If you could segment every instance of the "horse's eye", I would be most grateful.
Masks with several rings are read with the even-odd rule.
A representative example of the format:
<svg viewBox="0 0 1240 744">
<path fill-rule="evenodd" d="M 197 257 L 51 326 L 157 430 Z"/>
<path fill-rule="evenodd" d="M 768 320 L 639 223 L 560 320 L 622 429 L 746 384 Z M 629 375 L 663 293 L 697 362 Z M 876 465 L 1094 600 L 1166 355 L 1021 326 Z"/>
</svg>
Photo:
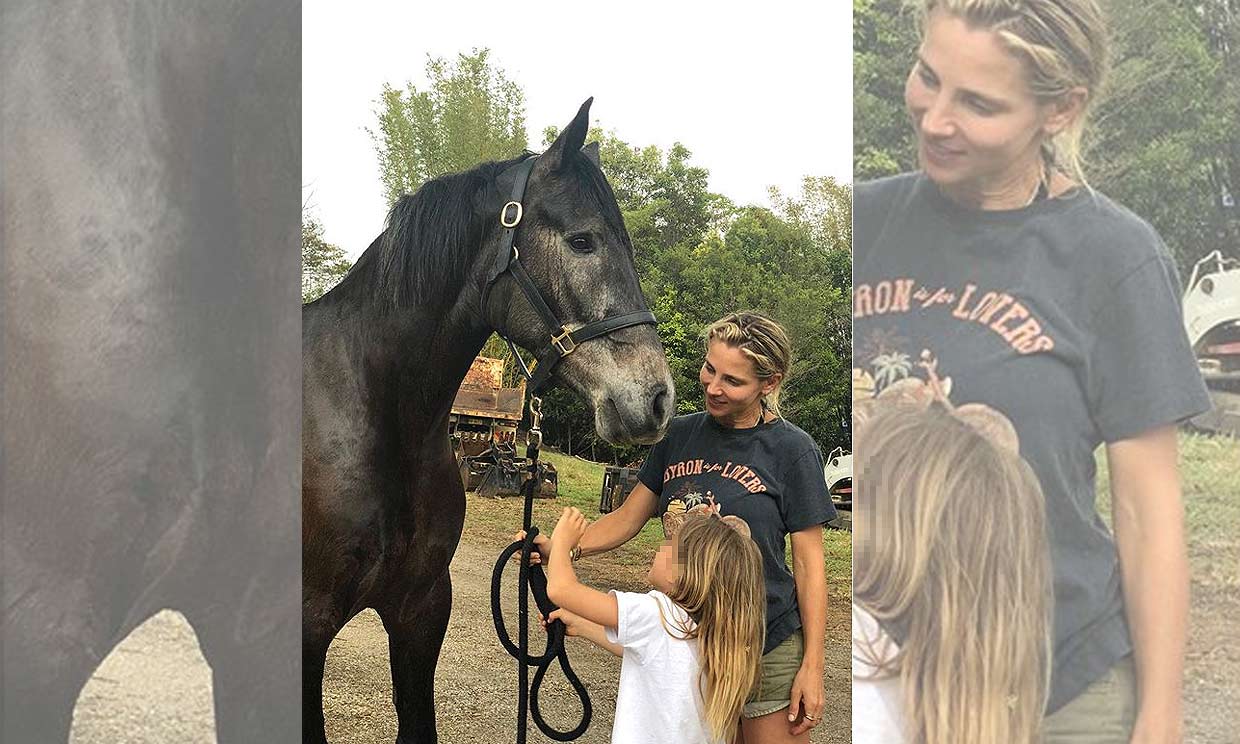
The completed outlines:
<svg viewBox="0 0 1240 744">
<path fill-rule="evenodd" d="M 584 235 L 579 235 L 570 239 L 570 245 L 575 251 L 583 253 L 588 253 L 593 251 L 593 244 L 589 237 Z"/>
</svg>

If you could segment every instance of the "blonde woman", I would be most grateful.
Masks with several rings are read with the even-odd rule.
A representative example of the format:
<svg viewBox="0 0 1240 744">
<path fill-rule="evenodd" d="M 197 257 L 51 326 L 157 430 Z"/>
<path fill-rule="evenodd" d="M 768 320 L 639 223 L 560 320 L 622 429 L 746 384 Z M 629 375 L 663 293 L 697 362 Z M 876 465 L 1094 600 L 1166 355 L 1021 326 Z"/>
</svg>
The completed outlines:
<svg viewBox="0 0 1240 744">
<path fill-rule="evenodd" d="M 855 187 L 854 376 L 877 394 L 908 395 L 935 377 L 954 403 L 984 406 L 983 416 L 1002 422 L 1039 478 L 1047 505 L 1055 603 L 1053 672 L 1045 727 L 1048 742 L 1176 742 L 1182 737 L 1181 687 L 1186 631 L 1188 579 L 1175 424 L 1210 406 L 1179 317 L 1179 284 L 1167 249 L 1147 223 L 1086 185 L 1080 150 L 1082 129 L 1105 78 L 1107 46 L 1104 18 L 1094 0 L 924 0 L 922 41 L 905 86 L 905 100 L 916 134 L 921 170 Z M 1114 537 L 1098 513 L 1095 495 L 1095 450 L 1105 445 L 1112 492 Z"/>
<path fill-rule="evenodd" d="M 732 743 L 737 733 L 736 720 L 759 674 L 766 601 L 761 558 L 743 520 L 700 507 L 675 525 L 654 558 L 647 579 L 654 590 L 648 593 L 602 592 L 577 582 L 569 556 L 589 523 L 575 507 L 565 510 L 551 537 L 548 597 L 560 607 L 547 620 L 563 620 L 569 635 L 584 637 L 623 658 L 611 741 L 615 744 L 640 744 L 672 741 L 685 744 Z"/>
<path fill-rule="evenodd" d="M 853 744 L 882 744 L 948 742 L 955 744 L 1031 744 L 1039 739 L 1049 677 L 1051 586 L 1043 500 L 1036 477 L 1017 453 L 995 445 L 988 432 L 939 403 L 895 402 L 856 428 L 854 442 L 858 506 L 854 563 L 853 649 Z"/>
<path fill-rule="evenodd" d="M 812 438 L 779 415 L 779 391 L 790 367 L 792 350 L 786 331 L 774 321 L 756 312 L 738 312 L 719 319 L 704 330 L 705 356 L 700 373 L 706 411 L 674 418 L 665 439 L 654 446 L 639 473 L 639 482 L 619 509 L 595 521 L 583 535 L 576 556 L 605 552 L 631 539 L 651 517 L 685 511 L 713 498 L 725 513 L 741 517 L 749 526 L 762 558 L 766 590 L 766 630 L 760 678 L 742 712 L 740 743 L 761 744 L 808 743 L 810 729 L 821 724 L 826 700 L 823 685 L 827 598 L 821 526 L 836 515 L 826 490 L 821 452 Z M 785 548 L 790 540 L 795 571 L 786 566 Z M 543 540 L 539 550 L 552 548 Z"/>
</svg>

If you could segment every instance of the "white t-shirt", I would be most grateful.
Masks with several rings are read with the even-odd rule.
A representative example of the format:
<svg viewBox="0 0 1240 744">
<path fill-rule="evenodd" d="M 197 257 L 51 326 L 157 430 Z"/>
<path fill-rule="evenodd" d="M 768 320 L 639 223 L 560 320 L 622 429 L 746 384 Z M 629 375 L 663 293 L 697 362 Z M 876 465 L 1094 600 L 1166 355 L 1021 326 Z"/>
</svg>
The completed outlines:
<svg viewBox="0 0 1240 744">
<path fill-rule="evenodd" d="M 684 640 L 669 633 L 660 620 L 659 603 L 673 630 L 682 621 L 688 621 L 687 627 L 693 627 L 685 611 L 660 592 L 653 590 L 645 594 L 612 591 L 618 606 L 617 628 L 606 628 L 607 639 L 624 647 L 611 743 L 616 744 L 719 744 L 719 740 L 713 739 L 704 720 L 704 707 L 699 688 L 700 665 L 696 640 Z"/>
<path fill-rule="evenodd" d="M 898 650 L 898 646 L 882 629 L 874 617 L 854 603 L 852 609 L 852 744 L 897 744 L 908 740 L 904 733 L 900 682 L 899 678 L 871 679 L 875 668 L 865 661 L 873 657 L 864 650 L 871 647 L 880 659 L 887 659 Z"/>
</svg>

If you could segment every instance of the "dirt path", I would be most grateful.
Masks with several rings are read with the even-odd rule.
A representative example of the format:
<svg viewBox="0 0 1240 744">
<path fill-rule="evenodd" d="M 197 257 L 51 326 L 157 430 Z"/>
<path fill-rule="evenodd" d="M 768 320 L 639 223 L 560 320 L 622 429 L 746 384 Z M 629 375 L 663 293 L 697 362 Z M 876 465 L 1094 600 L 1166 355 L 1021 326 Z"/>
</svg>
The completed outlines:
<svg viewBox="0 0 1240 744">
<path fill-rule="evenodd" d="M 107 656 L 79 697 L 71 733 L 71 744 L 167 744 L 212 744 L 216 742 L 211 688 L 212 682 L 211 670 L 202 655 L 192 628 L 180 614 L 166 611 L 154 616 L 137 629 Z"/>
<path fill-rule="evenodd" d="M 453 564 L 454 608 L 435 681 L 440 739 L 449 743 L 513 741 L 515 737 L 516 666 L 497 640 L 489 611 L 490 571 L 501 546 L 462 542 Z M 355 618 L 340 634 L 329 652 L 325 697 L 329 739 L 337 744 L 367 744 L 393 741 L 396 729 L 387 659 L 386 635 L 376 614 L 368 611 Z M 585 683 L 593 701 L 594 715 L 590 728 L 579 741 L 583 744 L 600 744 L 609 741 L 620 660 L 579 639 L 569 639 L 569 655 L 574 668 Z M 827 656 L 828 724 L 819 728 L 811 740 L 816 743 L 841 743 L 850 741 L 850 707 L 847 645 L 849 616 L 833 612 Z M 580 710 L 575 697 L 556 666 L 541 694 L 547 718 L 556 726 L 567 729 L 578 721 Z M 551 741 L 530 725 L 530 742 Z"/>
<path fill-rule="evenodd" d="M 1194 585 L 1193 590 L 1188 641 L 1184 695 L 1186 741 L 1195 744 L 1235 744 L 1240 738 L 1236 730 L 1236 721 L 1240 721 L 1240 599 L 1235 592 L 1212 590 Z"/>
<path fill-rule="evenodd" d="M 144 624 L 110 655 L 79 698 L 71 744 L 165 744 L 214 744 L 210 686 L 211 672 L 201 655 L 191 629 L 179 615 L 165 611 Z M 439 668 L 437 684 L 440 739 L 448 744 L 499 743 L 514 740 L 515 666 L 496 641 L 489 613 L 489 568 L 499 548 L 463 542 L 453 569 L 457 600 Z M 1234 723 L 1240 716 L 1240 601 L 1232 593 L 1194 588 L 1185 690 L 1187 741 L 1196 744 L 1231 744 L 1236 741 Z M 331 649 L 326 697 L 330 739 L 337 744 L 391 742 L 395 735 L 385 635 L 376 615 L 367 611 L 347 626 Z M 570 639 L 570 657 L 594 699 L 595 719 L 582 742 L 607 742 L 620 661 L 582 641 Z M 833 611 L 828 642 L 828 725 L 820 728 L 813 742 L 849 742 L 847 617 Z M 576 722 L 575 699 L 555 672 L 544 693 L 550 717 L 564 727 Z M 548 741 L 531 727 L 530 742 Z"/>
</svg>

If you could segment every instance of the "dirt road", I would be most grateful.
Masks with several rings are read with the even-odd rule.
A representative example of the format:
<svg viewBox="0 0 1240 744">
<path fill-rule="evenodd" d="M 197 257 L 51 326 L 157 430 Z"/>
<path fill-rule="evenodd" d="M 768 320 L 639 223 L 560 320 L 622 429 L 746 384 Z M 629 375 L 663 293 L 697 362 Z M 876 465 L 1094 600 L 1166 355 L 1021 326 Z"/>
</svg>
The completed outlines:
<svg viewBox="0 0 1240 744">
<path fill-rule="evenodd" d="M 179 615 L 164 612 L 146 623 L 111 654 L 83 692 L 75 718 L 72 744 L 165 744 L 214 744 L 209 671 L 190 628 Z M 437 677 L 440 740 L 450 744 L 514 741 L 515 665 L 499 646 L 489 615 L 489 570 L 498 548 L 463 542 L 453 569 L 457 599 Z M 1187 741 L 1196 744 L 1232 744 L 1235 720 L 1240 719 L 1240 632 L 1240 604 L 1231 593 L 1194 591 L 1185 690 Z M 330 651 L 326 694 L 330 739 L 337 744 L 391 742 L 395 735 L 385 635 L 376 615 L 367 611 L 345 628 Z M 595 718 L 582 743 L 607 742 L 620 661 L 582 641 L 570 639 L 570 657 L 594 700 Z M 849 741 L 847 617 L 833 611 L 828 635 L 828 725 L 821 727 L 812 741 L 835 744 Z M 552 720 L 565 727 L 576 722 L 575 699 L 555 672 L 543 695 Z M 548 741 L 531 727 L 530 742 Z"/>
<path fill-rule="evenodd" d="M 497 640 L 489 609 L 491 567 L 502 546 L 462 542 L 453 564 L 454 608 L 435 680 L 440 740 L 452 744 L 471 742 L 502 742 L 515 740 L 516 666 Z M 387 659 L 386 636 L 377 615 L 365 611 L 340 633 L 329 654 L 325 694 L 329 739 L 338 744 L 367 744 L 393 741 L 396 729 Z M 594 705 L 594 716 L 588 732 L 578 741 L 584 744 L 601 744 L 609 741 L 620 660 L 579 639 L 569 639 L 569 654 L 572 665 L 587 687 Z M 828 721 L 810 740 L 821 744 L 850 742 L 848 617 L 841 611 L 832 615 L 827 661 Z M 556 727 L 567 730 L 579 720 L 579 703 L 555 666 L 541 694 L 545 714 Z M 588 574 L 588 561 L 583 563 L 583 579 L 601 587 L 610 585 Z M 550 742 L 531 723 L 529 742 Z M 540 631 L 535 632 L 534 643 L 541 650 Z M 621 587 L 640 590 L 639 586 Z"/>
<path fill-rule="evenodd" d="M 164 612 L 144 624 L 110 655 L 82 694 L 76 712 L 71 744 L 166 744 L 211 744 L 215 742 L 210 686 L 211 672 L 200 652 L 192 630 L 179 614 Z M 501 743 L 515 740 L 516 667 L 495 636 L 489 608 L 490 571 L 501 546 L 462 542 L 453 564 L 454 608 L 438 669 L 436 684 L 439 738 L 447 744 Z M 324 695 L 329 739 L 336 744 L 388 744 L 395 739 L 396 719 L 392 706 L 386 635 L 376 614 L 366 610 L 340 633 L 329 653 Z M 609 741 L 620 660 L 579 639 L 569 639 L 569 658 L 593 698 L 594 718 L 581 744 L 598 744 Z M 827 663 L 828 721 L 811 740 L 817 744 L 841 744 L 849 741 L 848 617 L 841 608 L 832 614 Z M 556 726 L 565 730 L 578 722 L 578 702 L 555 666 L 541 694 L 545 716 Z M 531 723 L 529 742 L 550 742 Z M 539 649 L 541 630 L 531 635 Z M 640 590 L 630 577 L 628 589 Z M 591 579 L 586 565 L 582 578 Z"/>
</svg>

